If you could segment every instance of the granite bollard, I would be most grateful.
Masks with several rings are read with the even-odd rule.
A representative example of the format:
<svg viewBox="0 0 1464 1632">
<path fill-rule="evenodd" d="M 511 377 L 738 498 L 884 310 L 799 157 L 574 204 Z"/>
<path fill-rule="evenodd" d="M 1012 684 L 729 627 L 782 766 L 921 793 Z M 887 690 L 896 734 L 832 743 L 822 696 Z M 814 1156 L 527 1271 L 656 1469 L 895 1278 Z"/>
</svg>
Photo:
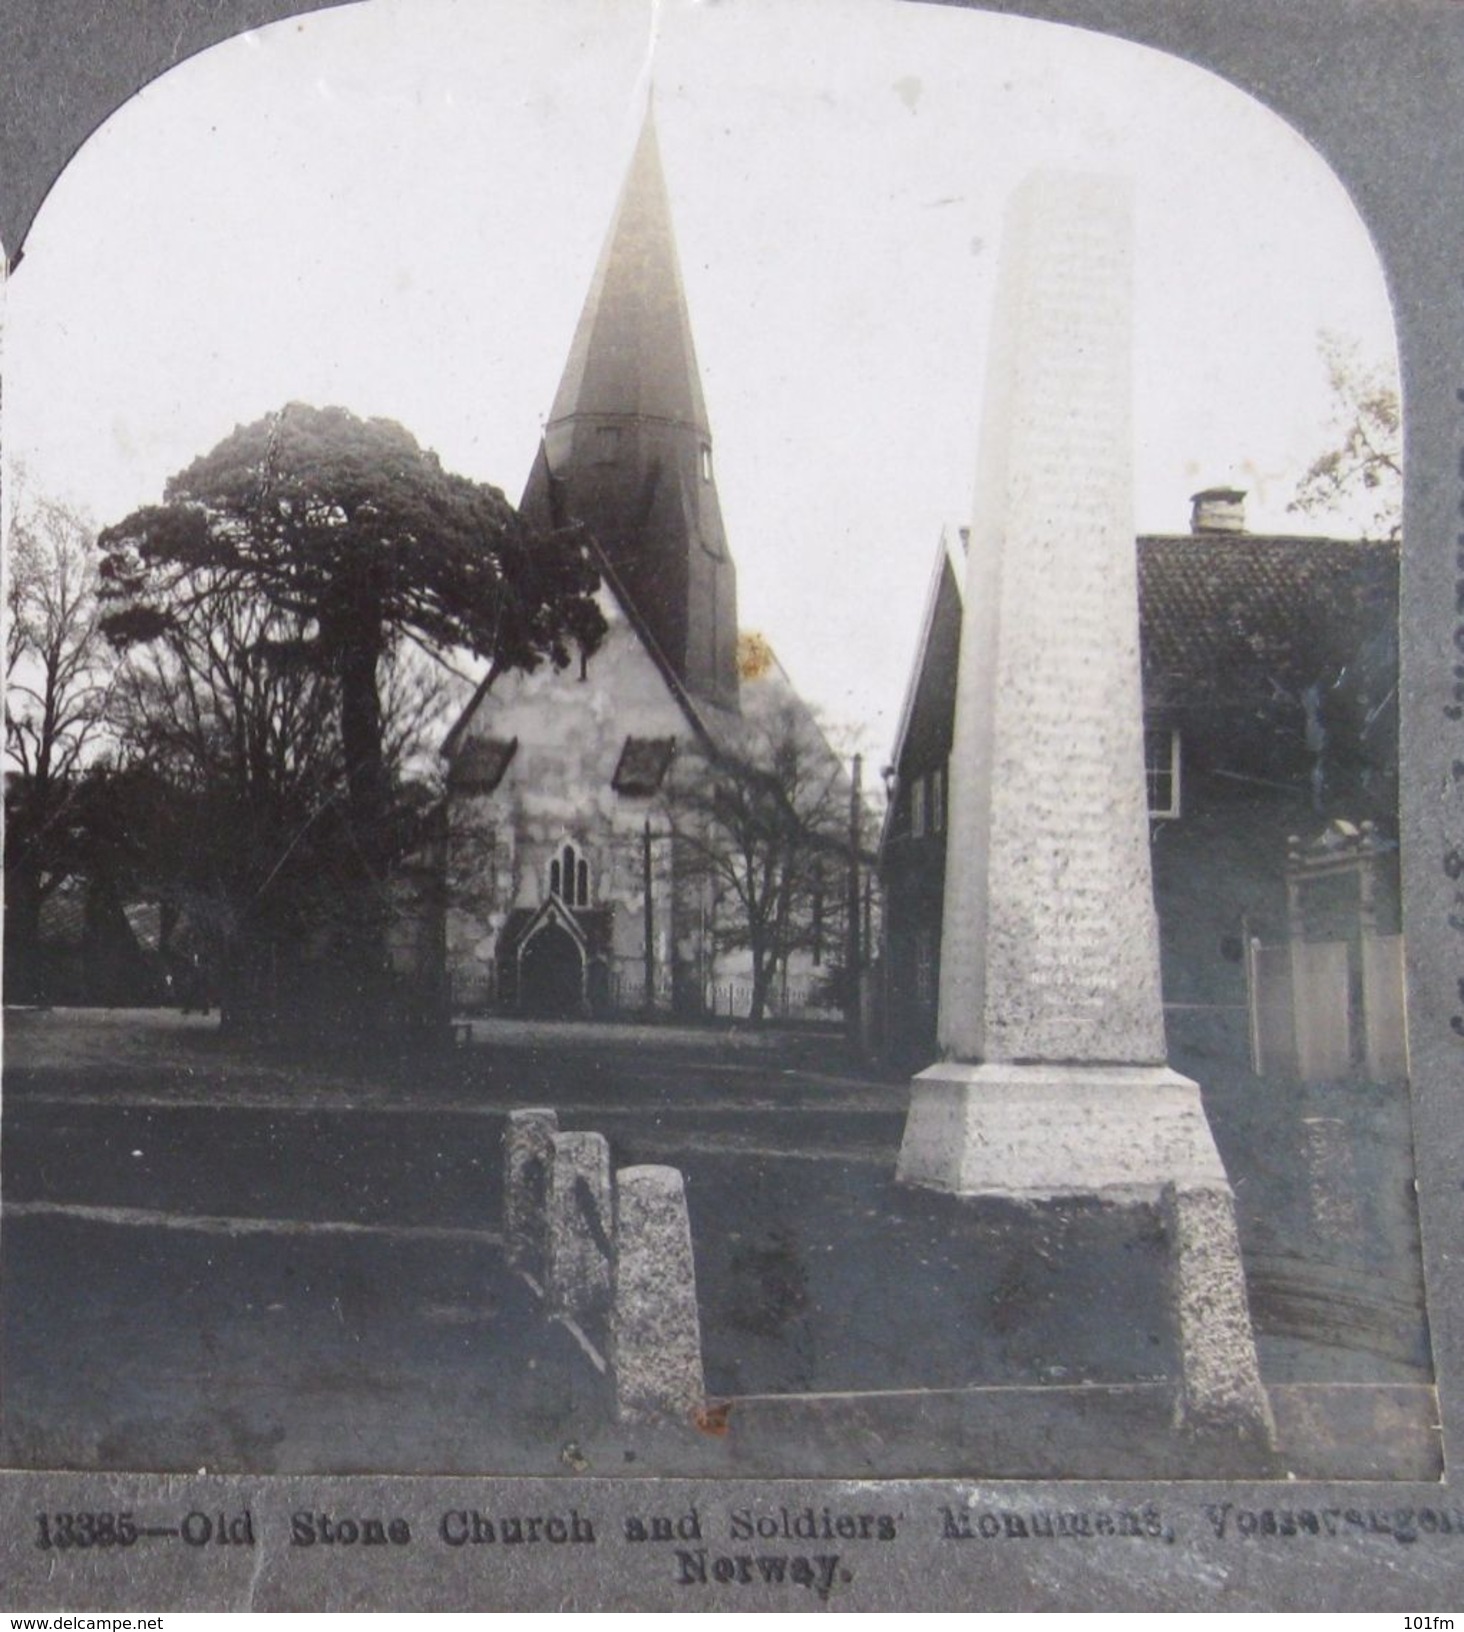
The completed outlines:
<svg viewBox="0 0 1464 1632">
<path fill-rule="evenodd" d="M 603 1341 L 609 1314 L 612 1283 L 612 1202 L 609 1147 L 604 1135 L 590 1132 L 558 1132 L 552 1136 L 548 1199 L 548 1300 L 554 1313 L 574 1323 L 592 1342 Z"/>
<path fill-rule="evenodd" d="M 1169 1184 L 1163 1192 L 1162 1210 L 1171 1245 L 1170 1272 L 1180 1358 L 1180 1382 L 1176 1402 L 1176 1425 L 1196 1434 L 1241 1435 L 1268 1446 L 1275 1439 L 1272 1413 L 1255 1365 L 1254 1344 L 1230 1188 L 1223 1182 Z"/>
<path fill-rule="evenodd" d="M 628 1421 L 685 1416 L 704 1403 L 705 1393 L 692 1241 L 682 1174 L 667 1166 L 635 1166 L 616 1174 L 616 1245 L 610 1358 L 620 1416 Z"/>
<path fill-rule="evenodd" d="M 508 1266 L 527 1276 L 542 1292 L 547 1256 L 547 1206 L 551 1143 L 557 1128 L 557 1114 L 552 1109 L 531 1108 L 509 1111 L 504 1134 L 504 1223 L 505 1255 Z"/>
</svg>

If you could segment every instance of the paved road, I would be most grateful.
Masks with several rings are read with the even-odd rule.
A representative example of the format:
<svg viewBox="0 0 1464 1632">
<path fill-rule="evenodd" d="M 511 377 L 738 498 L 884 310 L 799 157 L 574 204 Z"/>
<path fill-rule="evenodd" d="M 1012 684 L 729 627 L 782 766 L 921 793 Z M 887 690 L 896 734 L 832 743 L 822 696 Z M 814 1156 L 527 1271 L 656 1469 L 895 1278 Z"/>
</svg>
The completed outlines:
<svg viewBox="0 0 1464 1632">
<path fill-rule="evenodd" d="M 352 1072 L 254 1062 L 222 1046 L 208 1023 L 164 1014 L 55 1014 L 11 1017 L 4 1130 L 5 1438 L 13 1462 L 183 1466 L 551 1469 L 604 1426 L 603 1384 L 545 1323 L 501 1263 L 499 1141 L 504 1111 L 518 1104 L 554 1104 L 564 1125 L 606 1132 L 616 1164 L 669 1161 L 686 1173 L 696 1246 L 708 1383 L 716 1394 L 967 1384 L 974 1380 L 1160 1375 L 1167 1360 L 1152 1219 L 1091 1209 L 1087 1216 L 1039 1219 L 1013 1206 L 965 1215 L 892 1185 L 905 1090 L 840 1068 L 827 1042 L 792 1039 L 777 1047 L 700 1034 L 565 1035 L 491 1027 L 450 1059 Z"/>
<path fill-rule="evenodd" d="M 716 1395 L 748 1395 L 1032 1382 L 1137 1382 L 1167 1374 L 1173 1362 L 1162 1296 L 1164 1245 L 1147 1210 L 959 1203 L 893 1186 L 905 1088 L 855 1071 L 827 1039 L 479 1024 L 473 1045 L 443 1058 L 334 1067 L 254 1060 L 222 1045 L 211 1022 L 164 1012 L 9 1014 L 3 1127 L 3 1452 L 18 1465 L 551 1472 L 587 1459 L 601 1472 L 637 1452 L 608 1432 L 603 1382 L 502 1265 L 498 1143 L 506 1109 L 553 1104 L 564 1125 L 606 1132 L 615 1162 L 669 1161 L 687 1175 L 709 1389 Z M 1280 1245 L 1251 1268 L 1264 1358 L 1273 1376 L 1385 1381 L 1420 1375 L 1419 1323 L 1395 1277 L 1344 1266 L 1316 1296 L 1309 1242 L 1277 1225 L 1307 1203 L 1293 1169 L 1247 1171 L 1249 1218 Z"/>
</svg>

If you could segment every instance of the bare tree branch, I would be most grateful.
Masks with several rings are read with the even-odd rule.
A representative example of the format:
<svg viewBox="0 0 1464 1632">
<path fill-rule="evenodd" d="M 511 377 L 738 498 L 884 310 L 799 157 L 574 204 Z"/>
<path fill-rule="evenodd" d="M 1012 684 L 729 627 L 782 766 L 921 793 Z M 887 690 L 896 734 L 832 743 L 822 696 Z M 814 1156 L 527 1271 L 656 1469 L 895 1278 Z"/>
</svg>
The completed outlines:
<svg viewBox="0 0 1464 1632">
<path fill-rule="evenodd" d="M 1335 402 L 1333 428 L 1337 441 L 1315 458 L 1300 480 L 1289 508 L 1290 512 L 1340 520 L 1369 538 L 1399 539 L 1402 526 L 1402 426 L 1398 390 L 1388 372 L 1378 363 L 1364 361 L 1356 344 L 1324 330 L 1318 342 Z"/>
<path fill-rule="evenodd" d="M 717 949 L 747 951 L 751 964 L 751 1019 L 762 1020 L 777 971 L 795 951 L 811 949 L 823 939 L 835 947 L 842 914 L 841 880 L 847 852 L 845 831 L 848 781 L 812 716 L 794 700 L 745 721 L 737 740 L 684 757 L 674 773 L 666 801 L 667 820 L 687 877 L 704 879 L 711 890 Z"/>
</svg>

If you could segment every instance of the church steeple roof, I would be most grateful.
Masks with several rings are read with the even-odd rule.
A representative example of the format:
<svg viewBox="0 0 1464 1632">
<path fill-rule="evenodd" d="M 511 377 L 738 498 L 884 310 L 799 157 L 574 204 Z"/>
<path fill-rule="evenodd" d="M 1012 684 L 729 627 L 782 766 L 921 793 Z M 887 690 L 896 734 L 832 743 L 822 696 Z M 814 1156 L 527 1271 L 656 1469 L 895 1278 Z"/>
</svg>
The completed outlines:
<svg viewBox="0 0 1464 1632">
<path fill-rule="evenodd" d="M 653 117 L 649 108 L 585 302 L 522 507 L 530 521 L 585 525 L 611 564 L 621 590 L 633 599 L 639 620 L 688 692 L 728 709 L 737 707 L 735 568 L 728 552 L 712 466 L 712 437 L 698 369 Z"/>
<path fill-rule="evenodd" d="M 653 115 L 649 106 L 607 239 L 604 243 L 549 419 L 550 426 L 576 415 L 629 413 L 673 421 L 709 433 Z"/>
</svg>

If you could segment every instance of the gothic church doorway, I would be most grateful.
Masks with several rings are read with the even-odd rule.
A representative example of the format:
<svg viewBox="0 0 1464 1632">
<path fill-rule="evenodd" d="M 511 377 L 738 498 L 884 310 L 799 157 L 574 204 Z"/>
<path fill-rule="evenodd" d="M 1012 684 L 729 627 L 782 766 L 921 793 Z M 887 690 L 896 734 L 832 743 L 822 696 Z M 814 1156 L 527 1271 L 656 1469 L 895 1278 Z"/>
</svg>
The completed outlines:
<svg viewBox="0 0 1464 1632">
<path fill-rule="evenodd" d="M 580 1017 L 584 1011 L 584 964 L 581 948 L 567 929 L 552 921 L 544 924 L 523 947 L 520 960 L 519 993 L 522 1012 L 540 1017 Z"/>
</svg>

